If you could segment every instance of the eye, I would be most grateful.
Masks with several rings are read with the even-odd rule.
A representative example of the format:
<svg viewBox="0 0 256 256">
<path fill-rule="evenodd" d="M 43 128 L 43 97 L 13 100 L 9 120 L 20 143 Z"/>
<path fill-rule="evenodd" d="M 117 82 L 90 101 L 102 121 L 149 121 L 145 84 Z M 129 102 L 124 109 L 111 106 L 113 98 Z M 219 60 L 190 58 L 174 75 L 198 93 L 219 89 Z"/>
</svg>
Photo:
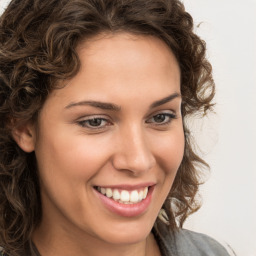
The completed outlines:
<svg viewBox="0 0 256 256">
<path fill-rule="evenodd" d="M 78 123 L 81 127 L 92 129 L 99 129 L 104 128 L 109 125 L 110 125 L 110 121 L 107 120 L 107 119 L 99 117 L 91 117 L 93 118 L 82 119 L 84 120 L 79 120 Z"/>
<path fill-rule="evenodd" d="M 173 113 L 159 113 L 153 116 L 145 122 L 147 123 L 151 123 L 157 125 L 164 125 L 169 124 L 172 120 L 176 118 L 176 115 Z"/>
</svg>

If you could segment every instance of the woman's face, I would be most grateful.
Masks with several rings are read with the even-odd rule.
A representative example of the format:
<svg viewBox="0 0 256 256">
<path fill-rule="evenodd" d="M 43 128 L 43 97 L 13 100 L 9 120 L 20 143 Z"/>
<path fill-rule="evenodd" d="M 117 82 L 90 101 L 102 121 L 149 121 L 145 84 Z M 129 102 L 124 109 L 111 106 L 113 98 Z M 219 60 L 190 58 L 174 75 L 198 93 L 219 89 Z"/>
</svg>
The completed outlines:
<svg viewBox="0 0 256 256">
<path fill-rule="evenodd" d="M 102 241 L 113 244 L 129 244 L 141 241 L 147 237 L 168 194 L 183 156 L 184 142 L 182 119 L 180 109 L 181 102 L 180 89 L 180 72 L 177 61 L 167 46 L 158 38 L 131 35 L 126 33 L 96 37 L 95 39 L 80 44 L 77 51 L 82 65 L 79 73 L 72 79 L 63 83 L 64 87 L 53 91 L 46 101 L 40 113 L 34 146 L 40 177 L 43 216 L 41 225 L 50 234 L 58 230 L 59 234 L 67 234 L 74 237 L 78 234 L 92 241 Z"/>
</svg>

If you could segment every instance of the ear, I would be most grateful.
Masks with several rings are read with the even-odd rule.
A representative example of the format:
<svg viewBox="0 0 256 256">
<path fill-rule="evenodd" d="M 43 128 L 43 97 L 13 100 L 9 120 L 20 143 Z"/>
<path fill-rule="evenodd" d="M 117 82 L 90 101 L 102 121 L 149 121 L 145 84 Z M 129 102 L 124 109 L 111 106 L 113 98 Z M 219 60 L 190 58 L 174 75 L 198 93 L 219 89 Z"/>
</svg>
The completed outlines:
<svg viewBox="0 0 256 256">
<path fill-rule="evenodd" d="M 13 138 L 22 150 L 28 153 L 34 151 L 35 147 L 35 135 L 36 135 L 35 131 L 35 127 L 31 124 L 26 124 L 21 126 L 13 128 L 12 133 Z"/>
</svg>

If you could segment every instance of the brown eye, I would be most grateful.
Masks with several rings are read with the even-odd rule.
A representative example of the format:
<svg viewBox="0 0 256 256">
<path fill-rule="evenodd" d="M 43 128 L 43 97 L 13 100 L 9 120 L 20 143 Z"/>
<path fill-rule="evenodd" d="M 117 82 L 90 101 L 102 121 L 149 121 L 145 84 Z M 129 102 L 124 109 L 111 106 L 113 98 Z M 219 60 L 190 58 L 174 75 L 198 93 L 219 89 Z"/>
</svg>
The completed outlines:
<svg viewBox="0 0 256 256">
<path fill-rule="evenodd" d="M 172 113 L 161 113 L 157 114 L 153 116 L 148 120 L 147 119 L 146 123 L 151 123 L 157 125 L 164 125 L 169 123 L 174 119 L 176 118 L 176 115 Z"/>
<path fill-rule="evenodd" d="M 109 124 L 108 120 L 107 120 L 103 118 L 102 118 L 94 117 L 96 118 L 92 118 L 79 121 L 78 122 L 79 125 L 85 128 L 94 129 L 98 129 L 103 128 Z"/>
<path fill-rule="evenodd" d="M 101 126 L 101 125 L 103 121 L 101 118 L 93 118 L 95 119 L 88 120 L 88 124 L 91 126 L 96 127 Z"/>
<path fill-rule="evenodd" d="M 153 118 L 156 123 L 160 123 L 164 122 L 167 116 L 164 114 L 158 114 L 153 117 Z"/>
</svg>

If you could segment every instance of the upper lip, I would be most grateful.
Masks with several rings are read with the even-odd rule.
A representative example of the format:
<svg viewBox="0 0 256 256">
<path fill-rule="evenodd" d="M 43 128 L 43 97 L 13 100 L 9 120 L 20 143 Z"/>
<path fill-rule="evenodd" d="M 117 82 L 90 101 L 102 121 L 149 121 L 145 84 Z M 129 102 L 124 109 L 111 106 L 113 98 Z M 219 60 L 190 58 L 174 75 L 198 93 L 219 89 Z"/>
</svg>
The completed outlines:
<svg viewBox="0 0 256 256">
<path fill-rule="evenodd" d="M 136 185 L 132 184 L 127 184 L 105 185 L 98 185 L 94 187 L 108 188 L 115 189 L 130 190 L 134 190 L 143 188 L 152 186 L 156 184 L 155 182 L 145 182 L 147 183 L 134 184 Z"/>
</svg>

